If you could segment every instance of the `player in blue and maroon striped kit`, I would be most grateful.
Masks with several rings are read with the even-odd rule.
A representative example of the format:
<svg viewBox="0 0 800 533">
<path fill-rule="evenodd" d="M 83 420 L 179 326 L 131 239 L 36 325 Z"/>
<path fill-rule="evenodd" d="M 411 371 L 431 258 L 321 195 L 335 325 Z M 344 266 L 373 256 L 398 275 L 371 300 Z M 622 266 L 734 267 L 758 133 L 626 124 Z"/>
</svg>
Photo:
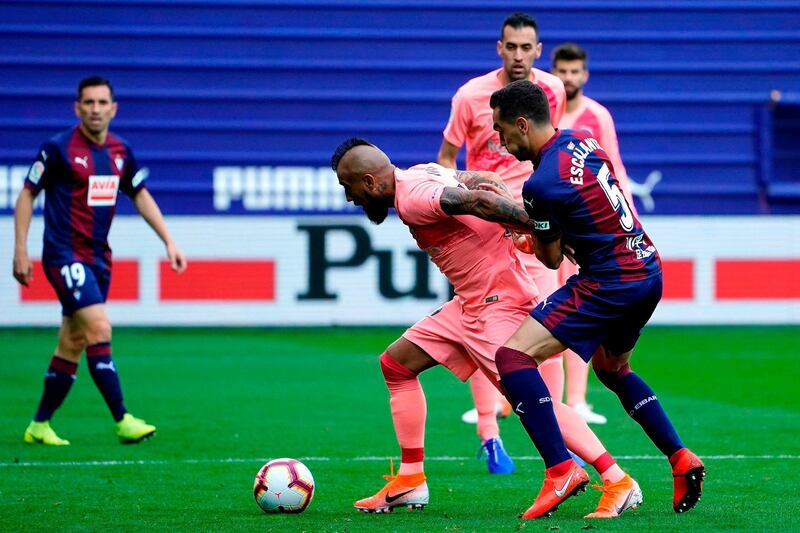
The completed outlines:
<svg viewBox="0 0 800 533">
<path fill-rule="evenodd" d="M 523 201 L 533 227 L 535 254 L 548 268 L 557 269 L 566 254 L 578 263 L 580 270 L 565 285 L 541 301 L 506 344 L 497 351 L 496 360 L 503 387 L 548 467 L 543 487 L 523 519 L 550 515 L 562 501 L 583 489 L 589 480 L 587 473 L 570 458 L 554 416 L 550 395 L 536 368 L 551 355 L 569 348 L 591 363 L 600 381 L 617 395 L 625 409 L 671 463 L 674 481 L 673 508 L 677 513 L 691 509 L 700 498 L 705 467 L 698 457 L 684 446 L 651 388 L 629 368 L 628 361 L 641 331 L 658 304 L 662 291 L 662 274 L 659 255 L 620 191 L 610 159 L 590 133 L 567 130 L 559 131 L 551 127 L 547 97 L 541 89 L 527 81 L 517 81 L 492 94 L 493 124 L 507 150 L 519 159 L 532 161 L 536 170 L 523 188 Z M 641 502 L 641 493 L 635 482 L 629 476 L 620 483 L 605 483 L 599 507 L 590 517 L 611 518 Z"/>
<path fill-rule="evenodd" d="M 122 442 L 138 442 L 155 433 L 156 427 L 130 415 L 125 408 L 118 374 L 111 356 L 111 327 L 105 307 L 111 276 L 111 251 L 107 238 L 115 210 L 117 194 L 120 190 L 131 198 L 136 208 L 165 244 L 173 270 L 181 272 L 186 268 L 186 260 L 171 238 L 159 208 L 145 187 L 146 169 L 140 169 L 128 144 L 107 130 L 117 108 L 110 83 L 103 78 L 93 77 L 80 81 L 74 110 L 80 121 L 78 125 L 43 144 L 31 168 L 16 204 L 15 229 L 14 277 L 26 287 L 33 278 L 33 266 L 27 252 L 27 239 L 35 198 L 42 191 L 46 191 L 44 242 L 42 261 L 46 277 L 55 290 L 62 306 L 62 320 L 57 347 L 45 375 L 44 390 L 38 409 L 24 436 L 25 442 L 64 445 L 70 443 L 58 436 L 48 423 L 71 389 L 82 351 L 86 351 L 90 374 L 105 400 L 117 425 L 117 434 Z"/>
</svg>

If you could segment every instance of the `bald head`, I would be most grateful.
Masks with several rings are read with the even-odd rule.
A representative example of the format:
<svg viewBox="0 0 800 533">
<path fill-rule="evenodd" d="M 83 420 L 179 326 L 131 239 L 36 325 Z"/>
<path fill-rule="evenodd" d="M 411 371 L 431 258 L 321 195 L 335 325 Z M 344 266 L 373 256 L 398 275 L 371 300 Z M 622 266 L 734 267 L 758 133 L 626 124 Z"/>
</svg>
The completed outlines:
<svg viewBox="0 0 800 533">
<path fill-rule="evenodd" d="M 394 167 L 387 155 L 378 148 L 367 141 L 359 138 L 351 138 L 341 144 L 332 156 L 331 165 L 336 174 L 340 184 L 344 188 L 347 200 L 363 208 L 370 220 L 377 223 L 382 222 L 388 214 L 388 210 L 394 203 Z"/>
<path fill-rule="evenodd" d="M 372 145 L 358 145 L 347 151 L 340 159 L 337 169 L 337 175 L 358 179 L 368 174 L 376 176 L 385 174 L 387 170 L 391 168 L 391 162 L 386 154 L 376 147 Z"/>
</svg>

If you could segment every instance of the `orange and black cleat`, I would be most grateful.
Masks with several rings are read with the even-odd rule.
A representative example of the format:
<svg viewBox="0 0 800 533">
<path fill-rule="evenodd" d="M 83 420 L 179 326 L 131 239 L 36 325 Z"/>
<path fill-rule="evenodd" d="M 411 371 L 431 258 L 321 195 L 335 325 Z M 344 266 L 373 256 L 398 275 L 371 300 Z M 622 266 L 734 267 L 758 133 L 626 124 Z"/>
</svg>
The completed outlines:
<svg viewBox="0 0 800 533">
<path fill-rule="evenodd" d="M 682 513 L 692 509 L 701 498 L 703 480 L 705 476 L 705 470 L 703 462 L 687 448 L 682 448 L 673 454 L 669 459 L 672 469 L 674 486 L 673 501 L 673 508 L 676 513 Z"/>
</svg>

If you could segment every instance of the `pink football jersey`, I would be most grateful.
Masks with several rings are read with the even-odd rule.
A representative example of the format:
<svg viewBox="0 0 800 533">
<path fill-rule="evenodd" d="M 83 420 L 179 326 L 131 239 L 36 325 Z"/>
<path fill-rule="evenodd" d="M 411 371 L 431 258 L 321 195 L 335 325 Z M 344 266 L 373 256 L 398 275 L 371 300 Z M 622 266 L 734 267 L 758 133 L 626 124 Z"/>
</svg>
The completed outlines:
<svg viewBox="0 0 800 533">
<path fill-rule="evenodd" d="M 499 174 L 516 198 L 521 198 L 522 187 L 533 171 L 532 163 L 528 161 L 519 161 L 500 144 L 499 134 L 493 129 L 492 110 L 489 105 L 491 94 L 504 86 L 500 78 L 503 69 L 498 69 L 470 80 L 459 89 L 453 98 L 450 118 L 444 132 L 444 138 L 453 145 L 460 147 L 466 142 L 467 152 L 467 169 L 495 171 Z M 540 86 L 547 96 L 550 105 L 551 123 L 556 127 L 564 113 L 566 97 L 563 83 L 555 76 L 534 67 L 531 71 L 530 80 Z"/>
<path fill-rule="evenodd" d="M 457 178 L 454 170 L 432 163 L 413 166 L 407 170 L 395 169 L 395 208 L 402 222 L 407 225 L 419 248 L 427 252 L 435 264 L 454 286 L 456 294 L 466 312 L 478 312 L 482 306 L 498 301 L 508 294 L 514 294 L 515 301 L 521 298 L 535 299 L 538 292 L 518 258 L 510 237 L 501 225 L 467 215 L 448 215 L 442 209 L 440 202 L 441 194 L 446 187 L 464 187 Z M 529 291 L 524 296 L 520 291 Z"/>
</svg>

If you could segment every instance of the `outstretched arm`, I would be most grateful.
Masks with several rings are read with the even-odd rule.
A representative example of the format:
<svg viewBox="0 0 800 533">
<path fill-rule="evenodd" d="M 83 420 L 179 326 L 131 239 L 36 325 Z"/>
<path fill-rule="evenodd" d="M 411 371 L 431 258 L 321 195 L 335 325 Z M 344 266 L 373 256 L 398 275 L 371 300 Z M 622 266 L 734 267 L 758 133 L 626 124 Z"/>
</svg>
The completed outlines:
<svg viewBox="0 0 800 533">
<path fill-rule="evenodd" d="M 506 198 L 485 190 L 468 190 L 457 187 L 445 187 L 439 201 L 444 212 L 450 215 L 472 215 L 482 219 L 502 224 L 514 230 L 526 233 L 531 233 L 532 229 L 530 218 L 521 206 Z"/>
<path fill-rule="evenodd" d="M 157 204 L 147 189 L 141 189 L 133 198 L 134 205 L 140 214 L 156 233 L 165 245 L 168 258 L 171 264 L 171 268 L 178 273 L 182 273 L 187 268 L 187 262 L 185 257 L 175 244 L 167 228 L 166 223 L 160 210 Z"/>
</svg>

